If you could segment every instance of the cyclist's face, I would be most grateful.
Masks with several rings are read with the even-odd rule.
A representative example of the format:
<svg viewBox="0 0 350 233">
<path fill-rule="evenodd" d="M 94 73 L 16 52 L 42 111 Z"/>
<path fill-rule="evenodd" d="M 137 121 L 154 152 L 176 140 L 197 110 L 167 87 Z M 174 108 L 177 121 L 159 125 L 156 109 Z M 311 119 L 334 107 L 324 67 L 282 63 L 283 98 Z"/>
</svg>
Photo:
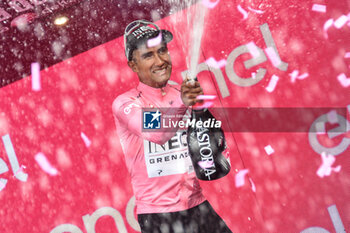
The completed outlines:
<svg viewBox="0 0 350 233">
<path fill-rule="evenodd" d="M 137 48 L 133 53 L 133 57 L 132 61 L 127 62 L 132 69 L 132 70 L 138 74 L 140 81 L 146 84 L 153 87 L 158 88 L 165 86 L 170 77 L 172 69 L 172 65 L 170 56 L 167 47 L 167 46 L 164 42 L 153 47 L 147 47 L 145 43 Z"/>
</svg>

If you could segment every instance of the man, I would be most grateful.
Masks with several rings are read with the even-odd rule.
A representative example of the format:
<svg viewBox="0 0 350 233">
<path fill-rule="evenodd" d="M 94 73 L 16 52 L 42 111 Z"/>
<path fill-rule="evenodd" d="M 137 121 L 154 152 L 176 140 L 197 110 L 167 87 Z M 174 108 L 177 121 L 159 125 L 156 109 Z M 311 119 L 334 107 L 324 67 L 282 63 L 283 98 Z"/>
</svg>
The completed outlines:
<svg viewBox="0 0 350 233">
<path fill-rule="evenodd" d="M 202 190 L 194 173 L 186 142 L 183 138 L 185 131 L 169 132 L 143 132 L 142 108 L 151 108 L 155 110 L 167 108 L 166 114 L 175 116 L 176 120 L 180 120 L 190 106 L 198 102 L 197 96 L 203 94 L 202 89 L 197 81 L 193 82 L 184 81 L 180 87 L 168 83 L 171 75 L 172 65 L 167 47 L 167 43 L 171 41 L 173 37 L 172 33 L 166 30 L 160 30 L 158 26 L 145 20 L 137 20 L 127 25 L 124 36 L 125 51 L 129 66 L 138 76 L 140 82 L 137 87 L 117 97 L 114 101 L 112 107 L 118 133 L 125 157 L 126 164 L 131 176 L 133 189 L 135 195 L 138 219 L 143 233 L 166 233 L 170 232 L 185 233 L 220 233 L 231 232 L 223 221 L 215 212 L 202 194 Z"/>
</svg>

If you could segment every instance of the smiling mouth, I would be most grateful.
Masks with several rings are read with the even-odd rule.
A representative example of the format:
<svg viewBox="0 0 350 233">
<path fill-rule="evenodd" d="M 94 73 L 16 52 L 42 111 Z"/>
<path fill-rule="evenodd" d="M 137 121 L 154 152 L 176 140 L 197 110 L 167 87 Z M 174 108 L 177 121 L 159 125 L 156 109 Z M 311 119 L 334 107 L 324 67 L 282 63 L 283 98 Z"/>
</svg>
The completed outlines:
<svg viewBox="0 0 350 233">
<path fill-rule="evenodd" d="M 161 76 L 161 75 L 165 75 L 168 69 L 168 67 L 165 67 L 161 69 L 158 69 L 152 72 L 154 73 Z"/>
</svg>

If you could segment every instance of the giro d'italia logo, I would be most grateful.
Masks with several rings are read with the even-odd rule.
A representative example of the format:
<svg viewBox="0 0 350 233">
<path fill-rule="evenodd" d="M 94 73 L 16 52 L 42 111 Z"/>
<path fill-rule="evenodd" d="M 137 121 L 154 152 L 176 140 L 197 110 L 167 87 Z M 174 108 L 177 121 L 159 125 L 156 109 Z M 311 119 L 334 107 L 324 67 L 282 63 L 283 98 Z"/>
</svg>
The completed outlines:
<svg viewBox="0 0 350 233">
<path fill-rule="evenodd" d="M 147 111 L 143 112 L 143 128 L 146 129 L 160 129 L 161 127 L 161 114 L 157 109 L 156 113 L 155 111 Z"/>
</svg>

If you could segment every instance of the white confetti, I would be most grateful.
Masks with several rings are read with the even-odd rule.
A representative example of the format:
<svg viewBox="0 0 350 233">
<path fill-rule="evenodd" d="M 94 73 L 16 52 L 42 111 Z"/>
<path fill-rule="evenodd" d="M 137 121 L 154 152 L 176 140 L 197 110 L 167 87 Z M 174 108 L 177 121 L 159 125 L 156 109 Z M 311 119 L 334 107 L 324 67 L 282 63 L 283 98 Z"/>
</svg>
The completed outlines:
<svg viewBox="0 0 350 233">
<path fill-rule="evenodd" d="M 201 100 L 212 100 L 216 99 L 216 95 L 200 95 L 196 97 L 196 99 Z"/>
<path fill-rule="evenodd" d="M 46 157 L 43 153 L 39 152 L 39 153 L 35 155 L 35 159 L 37 163 L 38 163 L 42 170 L 49 174 L 49 175 L 54 176 L 58 174 L 58 173 L 57 169 L 53 167 L 47 159 Z"/>
<path fill-rule="evenodd" d="M 344 56 L 344 58 L 350 58 L 350 52 L 346 52 Z"/>
<path fill-rule="evenodd" d="M 237 188 L 242 187 L 245 183 L 245 176 L 249 171 L 248 169 L 244 169 L 240 171 L 236 174 L 235 179 L 235 187 Z"/>
<path fill-rule="evenodd" d="M 333 25 L 334 21 L 333 19 L 330 19 L 326 21 L 323 27 L 323 31 L 325 38 L 328 38 L 328 34 L 327 32 L 329 28 Z"/>
<path fill-rule="evenodd" d="M 276 86 L 279 79 L 279 77 L 275 75 L 274 74 L 271 78 L 271 79 L 268 85 L 265 89 L 269 92 L 271 92 L 269 93 L 273 92 Z"/>
<path fill-rule="evenodd" d="M 158 45 L 162 42 L 162 33 L 160 32 L 158 36 L 154 38 L 147 40 L 147 46 L 150 47 L 154 47 Z"/>
<path fill-rule="evenodd" d="M 207 161 L 199 161 L 198 164 L 201 168 L 205 169 L 213 167 L 214 163 L 213 161 L 209 161 L 205 160 Z"/>
<path fill-rule="evenodd" d="M 88 147 L 91 145 L 91 140 L 82 132 L 81 131 L 81 136 L 87 148 Z"/>
<path fill-rule="evenodd" d="M 248 5 L 248 9 L 253 12 L 260 14 L 263 14 L 264 12 L 265 11 L 259 10 L 254 9 L 249 6 Z"/>
<path fill-rule="evenodd" d="M 321 166 L 318 169 L 316 173 L 319 177 L 323 178 L 325 176 L 329 176 L 333 170 L 333 172 L 338 172 L 341 170 L 341 166 L 339 164 L 337 167 L 333 168 L 331 167 L 335 161 L 335 156 L 334 156 L 330 154 L 328 155 L 324 152 L 321 153 L 322 162 Z"/>
<path fill-rule="evenodd" d="M 243 20 L 246 20 L 248 17 L 248 12 L 245 10 L 239 5 L 238 4 L 237 8 L 240 13 L 242 13 L 243 17 Z"/>
<path fill-rule="evenodd" d="M 201 3 L 208 8 L 212 9 L 218 4 L 220 0 L 215 1 L 217 2 L 212 2 L 209 0 L 202 0 Z"/>
<path fill-rule="evenodd" d="M 345 87 L 345 88 L 350 86 L 350 78 L 346 78 L 348 77 L 343 73 L 341 75 L 340 73 L 337 77 L 337 79 L 342 86 Z"/>
<path fill-rule="evenodd" d="M 325 5 L 317 4 L 313 4 L 312 8 L 312 12 L 313 11 L 324 13 L 326 12 L 326 7 Z"/>
<path fill-rule="evenodd" d="M 251 182 L 252 191 L 255 192 L 256 192 L 256 187 L 252 179 L 250 178 L 249 177 L 250 184 Z"/>
<path fill-rule="evenodd" d="M 268 145 L 264 147 L 266 153 L 269 155 L 273 154 L 275 152 L 271 145 Z"/>
<path fill-rule="evenodd" d="M 35 91 L 40 91 L 41 89 L 40 71 L 40 64 L 36 62 L 35 63 L 31 63 L 31 78 L 32 90 Z"/>
<path fill-rule="evenodd" d="M 344 26 L 349 19 L 348 18 L 346 15 L 344 15 L 340 16 L 336 21 L 335 19 L 334 26 L 338 29 L 339 29 Z"/>
</svg>

